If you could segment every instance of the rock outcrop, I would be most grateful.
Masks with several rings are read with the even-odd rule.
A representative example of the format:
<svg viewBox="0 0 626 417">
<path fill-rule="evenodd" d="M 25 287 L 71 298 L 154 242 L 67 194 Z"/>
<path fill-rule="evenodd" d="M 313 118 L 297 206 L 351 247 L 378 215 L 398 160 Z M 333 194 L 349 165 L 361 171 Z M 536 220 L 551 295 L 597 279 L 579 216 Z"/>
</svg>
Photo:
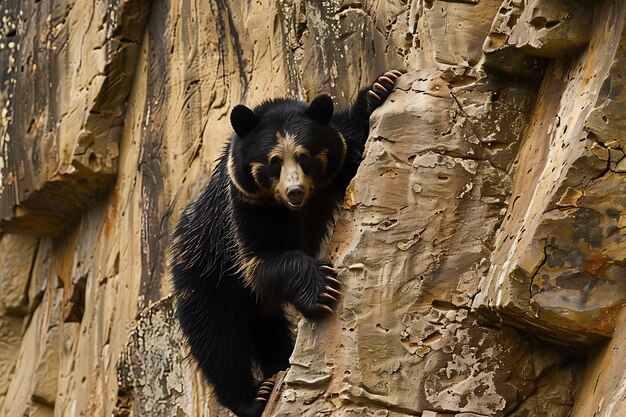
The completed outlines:
<svg viewBox="0 0 626 417">
<path fill-rule="evenodd" d="M 269 97 L 286 96 L 308 99 L 325 90 L 340 104 L 348 103 L 360 87 L 388 68 L 406 69 L 396 91 L 374 115 L 364 160 L 347 194 L 326 254 L 339 268 L 345 291 L 336 316 L 320 323 L 300 319 L 291 368 L 280 375 L 265 416 L 369 416 L 478 417 L 483 416 L 618 417 L 626 414 L 626 189 L 625 44 L 626 0 L 579 1 L 529 0 L 268 1 L 107 0 L 100 2 L 7 0 L 0 11 L 0 248 L 0 416 L 225 416 L 190 361 L 175 321 L 167 265 L 168 237 L 182 209 L 206 182 L 230 131 L 227 114 L 236 103 L 255 104 Z"/>
</svg>

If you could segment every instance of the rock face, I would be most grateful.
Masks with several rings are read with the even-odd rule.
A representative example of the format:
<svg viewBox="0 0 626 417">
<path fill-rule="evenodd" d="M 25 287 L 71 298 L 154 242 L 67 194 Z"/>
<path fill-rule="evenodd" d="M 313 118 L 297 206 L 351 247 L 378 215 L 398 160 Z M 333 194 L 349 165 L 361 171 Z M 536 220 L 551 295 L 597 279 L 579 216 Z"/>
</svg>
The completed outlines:
<svg viewBox="0 0 626 417">
<path fill-rule="evenodd" d="M 226 416 L 189 360 L 175 321 L 166 261 L 170 233 L 182 209 L 206 182 L 230 131 L 227 115 L 236 103 L 252 105 L 276 95 L 308 99 L 325 90 L 340 104 L 348 103 L 358 90 L 387 68 L 406 68 L 396 91 L 373 116 L 371 133 L 361 167 L 348 191 L 326 254 L 339 268 L 345 291 L 336 316 L 320 323 L 301 320 L 290 369 L 280 375 L 265 416 L 485 416 L 614 417 L 626 415 L 626 194 L 625 41 L 626 1 L 486 0 L 442 1 L 187 1 L 178 0 L 81 2 L 70 0 L 39 2 L 7 0 L 0 14 L 0 207 L 0 416 Z"/>
<path fill-rule="evenodd" d="M 2 82 L 1 113 L 2 139 L 0 143 L 0 227 L 5 231 L 47 236 L 57 234 L 85 208 L 97 200 L 102 192 L 111 186 L 117 171 L 124 115 L 124 106 L 137 64 L 136 60 L 149 8 L 146 1 L 106 1 L 86 5 L 72 0 L 57 0 L 42 3 L 18 0 L 8 0 L 2 4 L 2 46 L 0 58 L 5 65 L 0 76 Z"/>
</svg>

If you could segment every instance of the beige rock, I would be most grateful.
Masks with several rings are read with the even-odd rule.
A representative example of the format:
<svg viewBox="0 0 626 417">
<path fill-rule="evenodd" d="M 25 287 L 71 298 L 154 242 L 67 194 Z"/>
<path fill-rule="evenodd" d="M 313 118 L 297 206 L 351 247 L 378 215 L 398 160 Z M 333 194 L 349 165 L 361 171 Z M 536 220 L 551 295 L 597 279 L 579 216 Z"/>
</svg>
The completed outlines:
<svg viewBox="0 0 626 417">
<path fill-rule="evenodd" d="M 34 417 L 53 417 L 54 415 L 54 409 L 44 404 L 35 403 L 30 406 L 28 411 L 28 415 Z"/>
<path fill-rule="evenodd" d="M 18 357 L 21 340 L 21 320 L 10 317 L 2 317 L 0 320 L 0 408 L 1 410 L 6 399 L 7 390 L 15 372 L 15 367 Z"/>
<path fill-rule="evenodd" d="M 6 395 L 9 401 L 5 401 L 0 411 L 0 414 L 9 417 L 20 417 L 24 415 L 29 415 L 28 412 L 31 402 L 31 395 L 33 387 L 31 379 L 35 371 L 37 363 L 40 357 L 40 342 L 45 340 L 42 336 L 41 326 L 45 323 L 43 307 L 41 306 L 35 310 L 32 319 L 36 324 L 28 327 L 24 335 L 18 351 L 16 367 L 13 375 L 10 380 Z"/>
<path fill-rule="evenodd" d="M 495 69 L 517 77 L 521 77 L 538 82 L 540 78 L 539 74 L 543 74 L 546 64 L 542 59 L 529 55 L 520 49 L 513 46 L 509 43 L 509 39 L 519 20 L 523 12 L 525 11 L 524 2 L 516 0 L 504 0 L 493 20 L 489 35 L 485 39 L 483 46 L 485 63 L 486 67 Z"/>
<path fill-rule="evenodd" d="M 345 290 L 337 317 L 319 322 L 300 321 L 291 368 L 279 376 L 265 415 L 483 417 L 487 416 L 614 417 L 625 413 L 623 348 L 624 256 L 626 144 L 623 90 L 625 1 L 587 2 L 541 0 L 377 1 L 227 0 L 216 2 L 75 1 L 35 2 L 5 0 L 0 16 L 0 197 L 0 412 L 0 416 L 227 416 L 189 360 L 174 319 L 166 259 L 170 232 L 183 208 L 205 184 L 230 132 L 228 113 L 236 103 L 255 105 L 267 98 L 286 95 L 308 100 L 321 91 L 330 92 L 338 105 L 348 103 L 360 88 L 388 68 L 406 68 L 397 90 L 375 114 L 363 164 L 348 191 L 327 255 L 340 267 Z M 50 236 L 37 239 L 8 232 Z"/>
<path fill-rule="evenodd" d="M 484 0 L 482 1 L 459 1 L 425 2 L 422 10 L 427 32 L 422 34 L 428 37 L 434 54 L 434 58 L 437 63 L 467 67 L 473 67 L 482 59 L 482 52 L 481 47 L 489 31 L 491 23 L 498 10 L 501 0 Z"/>
<path fill-rule="evenodd" d="M 591 4 L 573 1 L 568 3 L 556 0 L 534 0 L 528 2 L 511 31 L 508 43 L 531 54 L 549 58 L 562 58 L 580 51 L 587 45 L 590 37 L 590 28 L 593 15 Z"/>
<path fill-rule="evenodd" d="M 0 49 L 0 60 L 11 63 L 0 75 L 3 82 L 3 121 L 0 127 L 0 154 L 4 162 L 0 165 L 0 225 L 3 230 L 38 235 L 57 235 L 109 187 L 116 173 L 124 106 L 132 79 L 139 45 L 148 11 L 148 5 L 146 1 L 86 3 L 70 0 L 63 0 L 53 4 L 10 0 L 4 10 L 3 15 L 11 41 L 1 44 L 17 46 Z"/>
<path fill-rule="evenodd" d="M 33 399 L 42 404 L 53 407 L 57 396 L 57 382 L 59 374 L 59 366 L 61 351 L 60 329 L 58 325 L 49 329 L 45 338 L 45 344 L 35 371 L 34 370 L 35 380 L 32 395 Z"/>
<path fill-rule="evenodd" d="M 36 257 L 33 261 L 27 296 L 28 296 L 28 311 L 33 311 L 40 302 L 49 284 L 53 278 L 51 269 L 52 257 L 52 245 L 46 240 L 40 239 L 37 249 Z M 28 239 L 23 237 L 20 239 Z"/>
<path fill-rule="evenodd" d="M 482 312 L 484 306 L 494 310 L 504 320 L 570 346 L 575 339 L 579 344 L 594 343 L 599 336 L 611 336 L 618 312 L 626 301 L 626 270 L 623 265 L 626 248 L 619 224 L 620 214 L 626 210 L 624 183 L 609 167 L 610 154 L 605 144 L 617 133 L 608 133 L 604 122 L 597 134 L 593 133 L 599 108 L 623 99 L 606 88 L 623 68 L 623 56 L 606 60 L 607 55 L 613 56 L 624 40 L 621 30 L 623 18 L 618 9 L 609 7 L 596 15 L 589 48 L 572 61 L 555 61 L 548 70 L 538 99 L 536 112 L 519 155 L 516 179 L 514 183 L 512 201 L 499 233 L 489 272 L 481 284 L 481 292 L 472 305 Z M 580 74 L 563 84 L 564 73 Z M 617 143 L 611 141 L 611 148 L 618 147 Z M 615 129 L 623 129 L 616 123 Z"/>
<path fill-rule="evenodd" d="M 581 417 L 591 415 L 601 417 L 620 416 L 626 409 L 626 398 L 624 394 L 626 390 L 626 380 L 623 375 L 626 368 L 626 357 L 623 353 L 624 340 L 626 336 L 626 309 L 622 309 L 621 314 L 617 317 L 615 333 L 611 341 L 606 345 L 600 348 L 598 352 L 590 358 L 582 384 L 580 394 L 577 398 L 572 417 Z"/>
<path fill-rule="evenodd" d="M 17 236 L 7 235 L 2 235 L 0 238 L 0 289 L 0 311 L 5 311 L 15 315 L 24 315 L 28 308 L 28 291 L 31 269 L 37 249 L 38 239 L 29 237 L 25 238 Z"/>
</svg>

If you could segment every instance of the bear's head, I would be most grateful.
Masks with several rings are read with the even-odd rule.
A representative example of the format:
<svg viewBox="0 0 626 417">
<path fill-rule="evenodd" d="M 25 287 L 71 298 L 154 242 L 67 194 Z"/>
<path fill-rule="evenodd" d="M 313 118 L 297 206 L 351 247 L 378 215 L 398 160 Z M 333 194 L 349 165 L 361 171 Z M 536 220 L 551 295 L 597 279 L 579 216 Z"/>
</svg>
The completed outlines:
<svg viewBox="0 0 626 417">
<path fill-rule="evenodd" d="M 293 210 L 297 210 L 304 206 L 313 193 L 329 184 L 334 178 L 344 164 L 347 150 L 345 139 L 330 123 L 334 109 L 331 97 L 324 94 L 318 96 L 309 104 L 294 100 L 284 99 L 272 100 L 252 109 L 242 105 L 236 106 L 231 113 L 231 123 L 235 132 L 230 145 L 228 165 L 228 173 L 231 181 L 247 202 L 254 203 L 274 203 L 283 205 Z"/>
</svg>

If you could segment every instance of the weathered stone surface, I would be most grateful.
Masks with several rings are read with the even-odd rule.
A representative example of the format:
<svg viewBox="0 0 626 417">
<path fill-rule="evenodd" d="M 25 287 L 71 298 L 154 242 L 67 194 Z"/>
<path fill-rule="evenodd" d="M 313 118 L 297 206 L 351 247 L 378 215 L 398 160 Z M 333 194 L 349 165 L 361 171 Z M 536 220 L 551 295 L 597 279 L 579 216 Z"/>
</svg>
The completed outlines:
<svg viewBox="0 0 626 417">
<path fill-rule="evenodd" d="M 8 417 L 19 417 L 33 415 L 35 409 L 47 416 L 51 411 L 50 406 L 54 404 L 56 393 L 57 369 L 59 336 L 58 332 L 60 307 L 62 292 L 51 292 L 46 294 L 42 302 L 32 314 L 31 323 L 25 330 L 17 354 L 17 360 L 14 372 L 7 389 L 6 398 L 0 409 L 0 415 Z"/>
<path fill-rule="evenodd" d="M 612 340 L 593 355 L 590 358 L 585 376 L 582 380 L 581 392 L 576 401 L 572 417 L 582 417 L 592 415 L 604 417 L 623 415 L 626 410 L 626 379 L 623 372 L 626 368 L 626 356 L 624 352 L 624 345 L 626 338 L 626 309 L 623 309 L 616 321 L 617 325 Z"/>
<path fill-rule="evenodd" d="M 10 317 L 2 317 L 0 320 L 0 410 L 5 402 L 8 388 L 15 371 L 15 365 L 17 360 L 21 342 L 21 337 L 20 333 L 21 327 L 21 320 Z"/>
<path fill-rule="evenodd" d="M 152 305 L 139 317 L 136 325 L 130 332 L 127 345 L 120 355 L 117 370 L 118 389 L 116 402 L 113 408 L 113 415 L 118 416 L 146 415 L 155 416 L 171 416 L 175 417 L 205 415 L 229 415 L 228 411 L 211 401 L 212 393 L 201 380 L 201 376 L 196 371 L 195 366 L 189 359 L 189 353 L 184 343 L 175 315 L 172 297 L 168 297 Z"/>
<path fill-rule="evenodd" d="M 9 0 L 0 11 L 3 27 L 0 39 L 0 61 L 7 62 L 0 75 L 2 96 L 0 135 L 0 227 L 6 231 L 43 235 L 54 235 L 73 222 L 80 211 L 97 200 L 110 185 L 116 171 L 124 107 L 132 78 L 144 24 L 149 8 L 147 1 L 121 1 L 115 0 L 93 3 L 59 0 L 40 2 Z"/>
<path fill-rule="evenodd" d="M 624 414 L 624 318 L 618 316 L 623 288 L 624 171 L 623 29 L 626 1 L 378 1 L 226 0 L 194 2 L 178 0 L 78 2 L 71 0 L 32 2 L 10 0 L 0 9 L 2 79 L 0 107 L 0 209 L 4 230 L 55 235 L 55 239 L 2 234 L 0 258 L 20 260 L 19 277 L 0 275 L 0 295 L 10 281 L 10 309 L 0 308 L 0 416 L 226 416 L 187 356 L 174 321 L 166 261 L 170 232 L 182 209 L 206 182 L 230 131 L 228 112 L 237 103 L 255 105 L 267 98 L 286 95 L 306 100 L 323 91 L 332 93 L 338 105 L 348 103 L 359 88 L 388 67 L 407 69 L 396 93 L 377 111 L 364 162 L 348 193 L 327 253 L 340 267 L 345 290 L 338 318 L 317 322 L 301 321 L 291 368 L 279 376 L 265 415 L 479 417 L 493 416 L 611 417 Z"/>
<path fill-rule="evenodd" d="M 535 113 L 516 162 L 517 168 L 510 205 L 498 236 L 489 271 L 481 284 L 481 291 L 472 305 L 483 312 L 486 308 L 494 311 L 505 321 L 572 347 L 576 345 L 594 343 L 599 336 L 611 336 L 618 312 L 626 302 L 626 241 L 620 220 L 626 211 L 624 175 L 611 169 L 611 150 L 622 150 L 624 129 L 621 121 L 612 125 L 613 130 L 606 127 L 613 110 L 603 114 L 603 108 L 612 109 L 624 101 L 620 78 L 625 69 L 623 51 L 625 35 L 623 30 L 625 6 L 617 3 L 596 13 L 589 49 L 569 61 L 554 61 L 548 70 L 536 105 Z M 564 74 L 575 74 L 566 81 Z M 621 158 L 619 151 L 613 159 Z"/>
<path fill-rule="evenodd" d="M 485 39 L 483 47 L 484 52 L 485 66 L 493 70 L 495 69 L 516 76 L 521 77 L 538 82 L 541 80 L 545 67 L 545 60 L 532 56 L 510 44 L 509 39 L 521 16 L 525 9 L 524 2 L 513 0 L 504 0 L 494 19 L 489 34 Z"/>
<path fill-rule="evenodd" d="M 580 51 L 587 45 L 592 27 L 591 22 L 593 18 L 593 3 L 578 1 L 565 2 L 558 0 L 534 0 L 528 2 L 512 29 L 508 40 L 509 44 L 530 54 L 550 58 L 562 58 Z"/>
<path fill-rule="evenodd" d="M 30 278 L 27 295 L 28 299 L 28 311 L 33 311 L 40 302 L 50 282 L 53 282 L 53 272 L 51 269 L 52 259 L 51 246 L 49 242 L 40 238 L 37 248 L 37 252 L 35 256 L 30 274 Z M 28 237 L 22 237 L 21 239 L 27 242 L 31 239 Z"/>
<path fill-rule="evenodd" d="M 57 391 L 57 383 L 59 371 L 59 365 L 61 350 L 60 329 L 58 325 L 49 329 L 45 336 L 45 344 L 42 348 L 42 353 L 34 373 L 36 377 L 31 397 L 39 403 L 53 407 L 56 399 Z"/>
<path fill-rule="evenodd" d="M 482 52 L 481 47 L 489 31 L 491 24 L 502 0 L 483 0 L 481 1 L 448 1 L 442 2 L 426 1 L 420 9 L 424 23 L 424 31 L 419 34 L 418 38 L 427 44 L 423 46 L 428 52 L 432 52 L 432 56 L 437 64 L 458 65 L 464 67 L 474 67 L 482 58 Z"/>
<path fill-rule="evenodd" d="M 185 380 L 183 359 L 189 354 L 185 350 L 181 333 L 175 320 L 173 303 L 171 296 L 155 304 L 144 314 L 139 317 L 137 325 L 129 335 L 129 343 L 121 354 L 118 370 L 118 381 L 119 387 L 118 400 L 114 414 L 119 416 L 130 415 L 147 415 L 170 416 L 191 415 L 191 380 Z"/>
<path fill-rule="evenodd" d="M 33 237 L 22 238 L 10 235 L 2 235 L 0 238 L 0 289 L 0 311 L 5 311 L 15 315 L 25 315 L 28 307 L 28 292 L 31 269 L 37 249 L 38 239 Z"/>
</svg>

